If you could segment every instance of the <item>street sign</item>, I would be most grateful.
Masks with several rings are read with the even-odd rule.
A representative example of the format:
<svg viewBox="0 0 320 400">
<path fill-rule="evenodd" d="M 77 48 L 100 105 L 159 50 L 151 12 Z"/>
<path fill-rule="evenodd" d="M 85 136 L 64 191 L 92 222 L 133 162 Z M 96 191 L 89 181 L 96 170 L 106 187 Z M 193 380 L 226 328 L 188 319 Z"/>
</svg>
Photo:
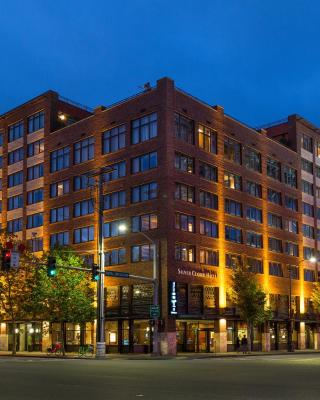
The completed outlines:
<svg viewBox="0 0 320 400">
<path fill-rule="evenodd" d="M 150 318 L 155 319 L 155 318 L 159 318 L 160 316 L 160 309 L 159 305 L 151 305 L 150 308 Z"/>
<path fill-rule="evenodd" d="M 113 277 L 118 278 L 129 278 L 129 273 L 125 272 L 113 271 L 107 270 L 109 271 L 105 271 L 105 276 Z"/>
<path fill-rule="evenodd" d="M 15 269 L 19 268 L 19 259 L 20 257 L 19 252 L 12 251 L 11 254 L 10 264 L 10 268 L 17 268 Z"/>
</svg>

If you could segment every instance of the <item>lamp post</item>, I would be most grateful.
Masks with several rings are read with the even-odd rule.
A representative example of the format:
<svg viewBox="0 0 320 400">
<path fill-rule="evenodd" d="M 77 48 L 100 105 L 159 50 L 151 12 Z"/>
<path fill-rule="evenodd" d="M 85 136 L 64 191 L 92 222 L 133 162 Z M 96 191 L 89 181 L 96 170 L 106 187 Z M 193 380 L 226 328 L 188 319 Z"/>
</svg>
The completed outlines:
<svg viewBox="0 0 320 400">
<path fill-rule="evenodd" d="M 292 339 L 293 329 L 293 325 L 292 300 L 291 302 L 292 294 L 292 268 L 289 264 L 288 270 L 289 274 L 288 279 L 289 277 L 289 314 L 288 335 L 288 346 L 287 351 L 290 352 L 295 352 Z M 317 259 L 313 256 L 308 259 L 310 260 L 300 260 L 298 264 L 298 268 L 304 261 L 308 261 L 314 264 L 315 263 L 317 262 Z"/>
<path fill-rule="evenodd" d="M 158 246 L 157 242 L 144 232 L 140 231 L 138 232 L 134 232 L 140 234 L 145 237 L 152 246 L 153 264 L 153 277 L 152 281 L 154 290 L 153 291 L 153 305 L 159 307 L 159 279 L 158 256 Z M 156 314 L 153 318 L 154 322 L 153 333 L 153 355 L 159 355 L 160 351 L 159 347 L 158 328 L 158 317 Z M 121 224 L 118 228 L 120 232 L 127 232 L 127 227 L 125 224 Z"/>
</svg>

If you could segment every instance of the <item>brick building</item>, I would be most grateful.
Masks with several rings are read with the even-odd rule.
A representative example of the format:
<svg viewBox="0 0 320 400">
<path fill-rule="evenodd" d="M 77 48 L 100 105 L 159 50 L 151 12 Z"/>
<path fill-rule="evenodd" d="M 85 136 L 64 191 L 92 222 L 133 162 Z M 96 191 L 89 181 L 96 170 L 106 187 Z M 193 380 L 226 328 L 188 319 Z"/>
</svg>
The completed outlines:
<svg viewBox="0 0 320 400">
<path fill-rule="evenodd" d="M 317 255 L 316 238 L 306 238 L 307 222 L 316 230 L 316 215 L 305 217 L 305 180 L 316 185 L 316 177 L 301 168 L 303 156 L 316 168 L 316 154 L 304 156 L 296 130 L 290 131 L 291 147 L 279 140 L 277 127 L 255 130 L 227 115 L 222 107 L 209 105 L 174 87 L 173 80 L 162 78 L 155 87 L 112 106 L 95 108 L 94 113 L 60 99 L 56 93 L 49 92 L 2 116 L 0 130 L 3 134 L 3 155 L 2 226 L 28 240 L 34 251 L 48 250 L 53 245 L 70 245 L 89 260 L 97 260 L 98 220 L 97 195 L 87 173 L 110 165 L 114 170 L 104 175 L 104 223 L 103 227 L 106 269 L 152 277 L 152 247 L 141 231 L 158 243 L 158 260 L 160 276 L 161 338 L 163 352 L 188 351 L 233 351 L 238 338 L 246 334 L 246 326 L 227 297 L 232 267 L 240 262 L 250 266 L 267 292 L 269 304 L 275 314 L 267 329 L 256 327 L 254 334 L 254 347 L 261 350 L 286 348 L 288 339 L 289 293 L 291 284 L 294 315 L 293 341 L 297 347 L 318 347 L 318 324 L 310 300 L 313 281 L 317 279 L 316 263 L 308 261 L 311 255 Z M 152 302 L 152 285 L 126 279 L 106 278 L 106 333 L 107 351 L 149 351 L 152 332 L 148 308 Z M 78 345 L 79 327 L 67 324 L 67 343 L 70 347 Z M 28 150 L 32 142 L 43 139 L 43 144 L 37 155 Z M 40 111 L 42 122 L 33 133 L 27 131 Z M 94 328 L 88 324 L 84 337 L 87 342 L 94 341 Z M 313 144 L 317 139 L 317 130 L 305 122 L 303 126 L 312 131 Z M 18 134 L 9 133 L 24 120 L 24 130 Z M 43 177 L 38 177 L 38 168 L 30 169 L 42 163 Z M 315 196 L 307 202 L 316 207 Z M 22 177 L 10 177 L 22 170 Z M 126 225 L 127 231 L 120 231 L 120 225 Z M 9 154 L 21 148 L 17 156 Z M 288 129 L 280 134 L 289 137 Z M 11 199 L 21 194 L 20 200 Z"/>
</svg>

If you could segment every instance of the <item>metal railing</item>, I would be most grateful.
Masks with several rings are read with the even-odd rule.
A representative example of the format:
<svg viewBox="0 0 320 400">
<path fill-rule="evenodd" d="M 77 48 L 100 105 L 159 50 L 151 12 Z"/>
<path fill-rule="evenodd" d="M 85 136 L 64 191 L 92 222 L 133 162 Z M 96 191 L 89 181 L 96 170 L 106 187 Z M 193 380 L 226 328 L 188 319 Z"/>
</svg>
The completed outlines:
<svg viewBox="0 0 320 400">
<path fill-rule="evenodd" d="M 60 100 L 66 103 L 71 105 L 82 109 L 87 111 L 91 113 L 93 113 L 94 109 L 85 105 L 82 104 L 74 101 L 63 96 L 59 95 L 59 100 Z"/>
</svg>

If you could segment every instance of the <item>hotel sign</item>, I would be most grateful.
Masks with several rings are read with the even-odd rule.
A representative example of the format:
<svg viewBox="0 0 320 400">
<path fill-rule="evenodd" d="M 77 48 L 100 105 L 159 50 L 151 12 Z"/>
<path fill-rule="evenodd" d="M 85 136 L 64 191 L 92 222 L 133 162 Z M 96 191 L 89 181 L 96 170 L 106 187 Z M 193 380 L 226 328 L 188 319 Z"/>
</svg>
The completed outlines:
<svg viewBox="0 0 320 400">
<path fill-rule="evenodd" d="M 177 300 L 178 296 L 177 287 L 177 283 L 174 281 L 169 281 L 169 314 L 173 316 L 176 316 L 177 314 Z"/>
<path fill-rule="evenodd" d="M 178 268 L 178 275 L 189 276 L 193 277 L 208 278 L 217 278 L 217 272 L 206 269 L 196 270 L 192 269 Z"/>
</svg>

